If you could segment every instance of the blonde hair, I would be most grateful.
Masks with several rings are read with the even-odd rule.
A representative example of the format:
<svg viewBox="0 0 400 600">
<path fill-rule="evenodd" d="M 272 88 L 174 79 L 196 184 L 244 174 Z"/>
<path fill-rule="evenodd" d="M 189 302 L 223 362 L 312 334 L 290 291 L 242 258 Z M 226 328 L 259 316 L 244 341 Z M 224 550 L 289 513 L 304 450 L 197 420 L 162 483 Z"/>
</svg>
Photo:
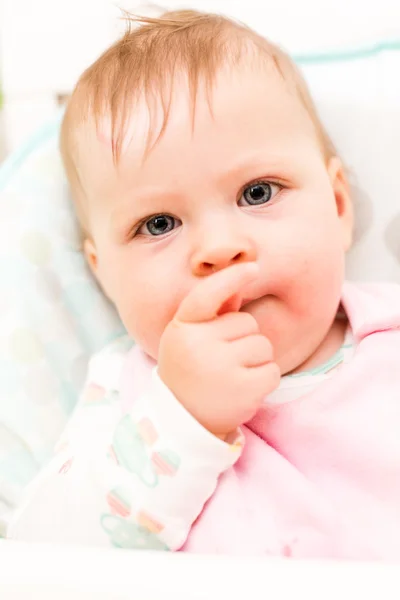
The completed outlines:
<svg viewBox="0 0 400 600">
<path fill-rule="evenodd" d="M 163 112 L 163 123 L 153 146 L 165 131 L 171 107 L 172 86 L 176 72 L 184 72 L 188 79 L 193 121 L 195 114 L 197 94 L 200 80 L 205 83 L 207 92 L 211 89 L 219 68 L 227 64 L 234 66 L 252 58 L 271 61 L 282 78 L 294 91 L 312 120 L 323 154 L 327 160 L 337 152 L 320 121 L 306 84 L 299 70 L 285 52 L 243 24 L 223 16 L 189 10 L 165 12 L 159 18 L 125 15 L 127 29 L 124 35 L 98 58 L 82 75 L 76 85 L 67 106 L 61 129 L 61 151 L 65 167 L 76 205 L 78 217 L 83 227 L 85 218 L 76 197 L 85 195 L 80 183 L 74 150 L 76 130 L 81 125 L 92 118 L 97 128 L 101 117 L 108 116 L 111 121 L 111 142 L 114 161 L 118 163 L 126 127 L 130 114 L 139 98 L 144 97 L 150 111 L 156 99 Z M 151 149 L 152 130 L 151 113 L 146 152 Z"/>
</svg>

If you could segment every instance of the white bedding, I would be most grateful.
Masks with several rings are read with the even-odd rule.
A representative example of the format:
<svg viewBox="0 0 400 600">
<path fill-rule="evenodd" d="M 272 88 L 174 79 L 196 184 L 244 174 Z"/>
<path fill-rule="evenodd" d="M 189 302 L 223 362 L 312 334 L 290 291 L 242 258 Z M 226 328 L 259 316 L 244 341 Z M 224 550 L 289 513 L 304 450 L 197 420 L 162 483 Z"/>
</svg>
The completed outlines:
<svg viewBox="0 0 400 600">
<path fill-rule="evenodd" d="M 386 565 L 357 563 L 336 563 L 325 561 L 293 561 L 289 559 L 238 558 L 157 553 L 116 550 L 103 550 L 82 548 L 28 545 L 2 541 L 0 545 L 0 599 L 5 600 L 259 600 L 263 599 L 274 600 L 398 600 L 400 596 L 399 567 Z"/>
</svg>

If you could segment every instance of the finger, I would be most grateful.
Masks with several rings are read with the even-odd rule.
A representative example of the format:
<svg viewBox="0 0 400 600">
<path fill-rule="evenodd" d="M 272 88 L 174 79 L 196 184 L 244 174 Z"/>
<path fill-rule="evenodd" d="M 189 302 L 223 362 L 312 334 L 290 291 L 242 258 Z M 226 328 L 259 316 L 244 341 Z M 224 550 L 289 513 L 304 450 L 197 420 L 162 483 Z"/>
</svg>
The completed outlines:
<svg viewBox="0 0 400 600">
<path fill-rule="evenodd" d="M 280 370 L 278 366 L 274 361 L 263 365 L 251 368 L 245 368 L 241 369 L 240 386 L 244 386 L 252 400 L 245 408 L 242 418 L 242 422 L 245 423 L 252 419 L 267 399 L 269 395 L 279 386 L 280 380 Z"/>
<path fill-rule="evenodd" d="M 213 321 L 211 321 L 206 325 L 212 327 L 213 334 L 225 341 L 232 341 L 236 340 L 259 333 L 259 326 L 255 318 L 248 313 L 240 312 L 230 312 L 219 316 Z"/>
<path fill-rule="evenodd" d="M 251 368 L 247 368 L 243 369 L 243 380 L 249 388 L 258 391 L 258 397 L 263 398 L 274 391 L 279 385 L 281 379 L 281 375 L 279 367 L 275 362 L 272 361 L 265 364 Z"/>
<path fill-rule="evenodd" d="M 184 322 L 199 322 L 211 320 L 217 316 L 219 311 L 225 302 L 240 292 L 245 285 L 257 277 L 259 270 L 257 264 L 253 262 L 251 263 L 241 263 L 230 266 L 207 277 L 200 281 L 186 297 L 182 302 L 174 318 Z"/>
<path fill-rule="evenodd" d="M 247 336 L 233 342 L 231 347 L 233 352 L 235 352 L 241 366 L 247 367 L 251 368 L 267 364 L 273 361 L 273 349 L 271 344 L 265 336 L 260 334 Z"/>
<path fill-rule="evenodd" d="M 242 374 L 242 382 L 246 387 L 251 395 L 254 399 L 254 404 L 253 408 L 257 409 L 261 405 L 268 395 L 272 393 L 280 384 L 281 376 L 279 366 L 274 362 L 269 362 L 265 364 L 251 368 L 244 368 Z"/>
</svg>

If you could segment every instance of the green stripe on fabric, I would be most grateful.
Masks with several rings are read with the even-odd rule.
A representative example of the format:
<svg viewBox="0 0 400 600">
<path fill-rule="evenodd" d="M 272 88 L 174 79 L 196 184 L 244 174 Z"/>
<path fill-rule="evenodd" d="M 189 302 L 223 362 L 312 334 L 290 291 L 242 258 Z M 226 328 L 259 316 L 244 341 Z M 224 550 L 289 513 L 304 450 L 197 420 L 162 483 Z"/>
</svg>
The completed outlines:
<svg viewBox="0 0 400 600">
<path fill-rule="evenodd" d="M 382 41 L 364 47 L 333 52 L 329 52 L 297 54 L 292 55 L 292 57 L 297 63 L 302 65 L 311 64 L 323 64 L 337 62 L 343 62 L 366 59 L 380 54 L 384 52 L 396 52 L 400 51 L 400 40 L 390 40 Z"/>
<path fill-rule="evenodd" d="M 342 347 L 329 359 L 321 365 L 308 370 L 288 375 L 284 377 L 295 378 L 300 378 L 306 376 L 312 376 L 319 375 L 327 373 L 337 366 L 342 363 L 344 359 Z"/>
</svg>

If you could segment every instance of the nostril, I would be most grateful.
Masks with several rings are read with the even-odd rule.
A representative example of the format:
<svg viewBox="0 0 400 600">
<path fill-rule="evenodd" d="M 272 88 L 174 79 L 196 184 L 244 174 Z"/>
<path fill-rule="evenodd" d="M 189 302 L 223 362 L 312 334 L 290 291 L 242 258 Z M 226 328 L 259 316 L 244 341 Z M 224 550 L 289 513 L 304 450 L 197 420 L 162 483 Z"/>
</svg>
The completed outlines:
<svg viewBox="0 0 400 600">
<path fill-rule="evenodd" d="M 200 269 L 201 275 L 208 275 L 218 270 L 215 265 L 215 264 L 207 262 L 203 262 L 201 265 Z"/>
<path fill-rule="evenodd" d="M 245 260 L 245 252 L 240 252 L 230 258 L 226 258 L 226 259 L 214 262 L 209 262 L 203 261 L 199 267 L 203 275 L 206 275 L 224 268 L 230 265 L 242 262 Z"/>
</svg>

